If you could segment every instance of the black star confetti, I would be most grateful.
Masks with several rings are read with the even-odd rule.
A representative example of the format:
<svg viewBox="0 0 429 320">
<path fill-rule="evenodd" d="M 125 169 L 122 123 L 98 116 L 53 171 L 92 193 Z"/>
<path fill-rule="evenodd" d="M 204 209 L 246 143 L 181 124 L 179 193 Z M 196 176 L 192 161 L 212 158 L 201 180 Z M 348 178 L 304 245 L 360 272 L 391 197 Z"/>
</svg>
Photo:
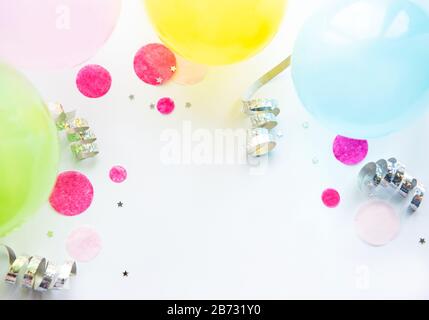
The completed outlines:
<svg viewBox="0 0 429 320">
<path fill-rule="evenodd" d="M 135 98 L 135 97 L 132 93 L 130 96 L 129 94 L 129 98 L 132 102 Z"/>
<path fill-rule="evenodd" d="M 155 109 L 155 104 L 153 103 L 150 104 L 150 109 Z"/>
<path fill-rule="evenodd" d="M 123 203 L 121 201 L 117 203 L 117 205 L 120 209 L 121 208 L 123 207 Z"/>
<path fill-rule="evenodd" d="M 420 238 L 419 242 L 422 246 L 423 245 L 426 243 L 426 240 L 423 238 Z"/>
<path fill-rule="evenodd" d="M 128 277 L 129 274 L 128 271 L 125 271 L 121 274 L 123 274 L 123 277 Z"/>
</svg>

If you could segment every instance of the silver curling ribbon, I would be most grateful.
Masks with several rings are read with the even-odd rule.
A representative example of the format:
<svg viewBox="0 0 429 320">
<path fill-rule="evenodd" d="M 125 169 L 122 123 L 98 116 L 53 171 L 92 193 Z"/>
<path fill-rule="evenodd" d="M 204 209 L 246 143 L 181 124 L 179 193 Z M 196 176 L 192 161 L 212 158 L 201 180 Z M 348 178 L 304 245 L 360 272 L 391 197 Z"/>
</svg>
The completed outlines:
<svg viewBox="0 0 429 320">
<path fill-rule="evenodd" d="M 77 264 L 73 261 L 67 261 L 61 265 L 57 265 L 40 256 L 29 256 L 23 255 L 17 257 L 14 251 L 8 245 L 1 244 L 0 246 L 4 247 L 8 255 L 9 266 L 5 278 L 5 282 L 14 285 L 19 285 L 19 279 L 22 278 L 20 283 L 23 287 L 42 292 L 50 290 L 57 290 L 68 289 L 69 281 L 71 277 L 77 275 Z"/>
</svg>

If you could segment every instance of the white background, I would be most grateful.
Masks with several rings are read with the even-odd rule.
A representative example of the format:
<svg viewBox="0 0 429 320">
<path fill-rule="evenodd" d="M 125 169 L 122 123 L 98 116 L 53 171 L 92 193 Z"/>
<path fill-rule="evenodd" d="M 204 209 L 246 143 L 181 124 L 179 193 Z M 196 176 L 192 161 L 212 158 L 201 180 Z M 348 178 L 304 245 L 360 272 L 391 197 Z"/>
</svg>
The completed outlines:
<svg viewBox="0 0 429 320">
<path fill-rule="evenodd" d="M 69 291 L 38 295 L 0 283 L 0 298 L 69 299 L 258 299 L 337 298 L 341 299 L 406 298 L 429 298 L 429 245 L 419 245 L 419 239 L 425 236 L 429 242 L 429 217 L 426 204 L 417 215 L 403 219 L 401 232 L 397 239 L 385 247 L 373 248 L 363 243 L 355 234 L 353 222 L 357 208 L 366 200 L 356 188 L 356 177 L 360 167 L 345 167 L 334 158 L 331 150 L 335 133 L 319 126 L 304 109 L 297 97 L 288 71 L 260 91 L 260 96 L 279 99 L 281 105 L 280 128 L 285 134 L 271 158 L 266 173 L 258 176 L 252 175 L 246 165 L 186 165 L 166 166 L 160 161 L 161 133 L 166 129 L 182 130 L 183 122 L 190 120 L 194 129 L 204 128 L 209 130 L 246 127 L 246 122 L 235 103 L 248 85 L 291 52 L 294 39 L 305 18 L 326 1 L 314 0 L 291 0 L 287 16 L 275 40 L 259 56 L 238 65 L 212 69 L 204 82 L 193 87 L 183 87 L 173 83 L 157 88 L 144 84 L 133 73 L 133 56 L 140 47 L 157 40 L 139 0 L 125 0 L 120 21 L 110 40 L 90 62 L 103 65 L 112 73 L 113 81 L 111 91 L 101 99 L 86 99 L 75 88 L 75 76 L 79 68 L 58 72 L 26 72 L 47 101 L 60 101 L 69 109 L 77 109 L 79 115 L 87 119 L 98 137 L 101 153 L 96 159 L 78 163 L 73 160 L 67 146 L 63 144 L 61 170 L 79 170 L 89 177 L 95 188 L 94 202 L 87 212 L 77 217 L 65 217 L 56 213 L 47 205 L 27 224 L 3 240 L 19 253 L 39 254 L 59 263 L 68 258 L 65 246 L 67 235 L 78 226 L 89 225 L 99 232 L 103 241 L 103 250 L 94 261 L 78 264 L 78 276 L 73 279 Z M 426 151 L 428 116 L 399 133 L 370 142 L 368 161 L 386 157 L 395 156 L 407 165 L 410 172 L 429 185 L 428 155 Z M 321 192 L 328 187 L 337 188 L 343 200 L 337 209 L 326 209 L 320 201 Z M 166 95 L 176 100 L 176 110 L 169 116 L 163 116 L 148 106 Z M 112 166 L 118 164 L 125 166 L 130 177 L 124 184 L 113 184 L 107 174 Z M 6 256 L 1 255 L 1 271 L 6 270 Z M 54 238 L 46 237 L 47 230 L 54 230 Z M 134 102 L 127 99 L 130 94 L 136 95 Z M 186 102 L 192 102 L 190 110 L 184 107 Z M 303 129 L 303 123 L 309 121 L 309 129 Z M 119 200 L 125 204 L 123 208 L 116 207 Z M 130 277 L 121 276 L 126 269 Z M 318 158 L 318 164 L 313 164 L 312 158 Z"/>
</svg>

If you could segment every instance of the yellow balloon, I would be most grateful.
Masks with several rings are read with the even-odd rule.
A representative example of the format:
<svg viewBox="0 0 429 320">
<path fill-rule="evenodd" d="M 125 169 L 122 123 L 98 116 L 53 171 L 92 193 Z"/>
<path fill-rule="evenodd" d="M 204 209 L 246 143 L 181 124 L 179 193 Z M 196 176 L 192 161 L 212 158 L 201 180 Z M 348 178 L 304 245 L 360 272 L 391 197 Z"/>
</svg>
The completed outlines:
<svg viewBox="0 0 429 320">
<path fill-rule="evenodd" d="M 273 38 L 279 27 L 285 11 L 287 0 L 145 0 L 147 12 L 161 39 L 165 44 L 178 54 L 191 61 L 209 65 L 223 65 L 237 62 L 247 59 L 258 52 Z"/>
</svg>

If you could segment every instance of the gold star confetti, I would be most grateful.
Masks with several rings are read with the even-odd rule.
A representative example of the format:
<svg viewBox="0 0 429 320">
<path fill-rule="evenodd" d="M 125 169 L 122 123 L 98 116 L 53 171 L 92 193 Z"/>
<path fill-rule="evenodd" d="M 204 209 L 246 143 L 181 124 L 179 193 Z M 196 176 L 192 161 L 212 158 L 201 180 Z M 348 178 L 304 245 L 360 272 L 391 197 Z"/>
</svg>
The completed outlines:
<svg viewBox="0 0 429 320">
<path fill-rule="evenodd" d="M 54 232 L 52 231 L 48 231 L 47 234 L 48 237 L 51 238 L 54 236 Z"/>
</svg>

